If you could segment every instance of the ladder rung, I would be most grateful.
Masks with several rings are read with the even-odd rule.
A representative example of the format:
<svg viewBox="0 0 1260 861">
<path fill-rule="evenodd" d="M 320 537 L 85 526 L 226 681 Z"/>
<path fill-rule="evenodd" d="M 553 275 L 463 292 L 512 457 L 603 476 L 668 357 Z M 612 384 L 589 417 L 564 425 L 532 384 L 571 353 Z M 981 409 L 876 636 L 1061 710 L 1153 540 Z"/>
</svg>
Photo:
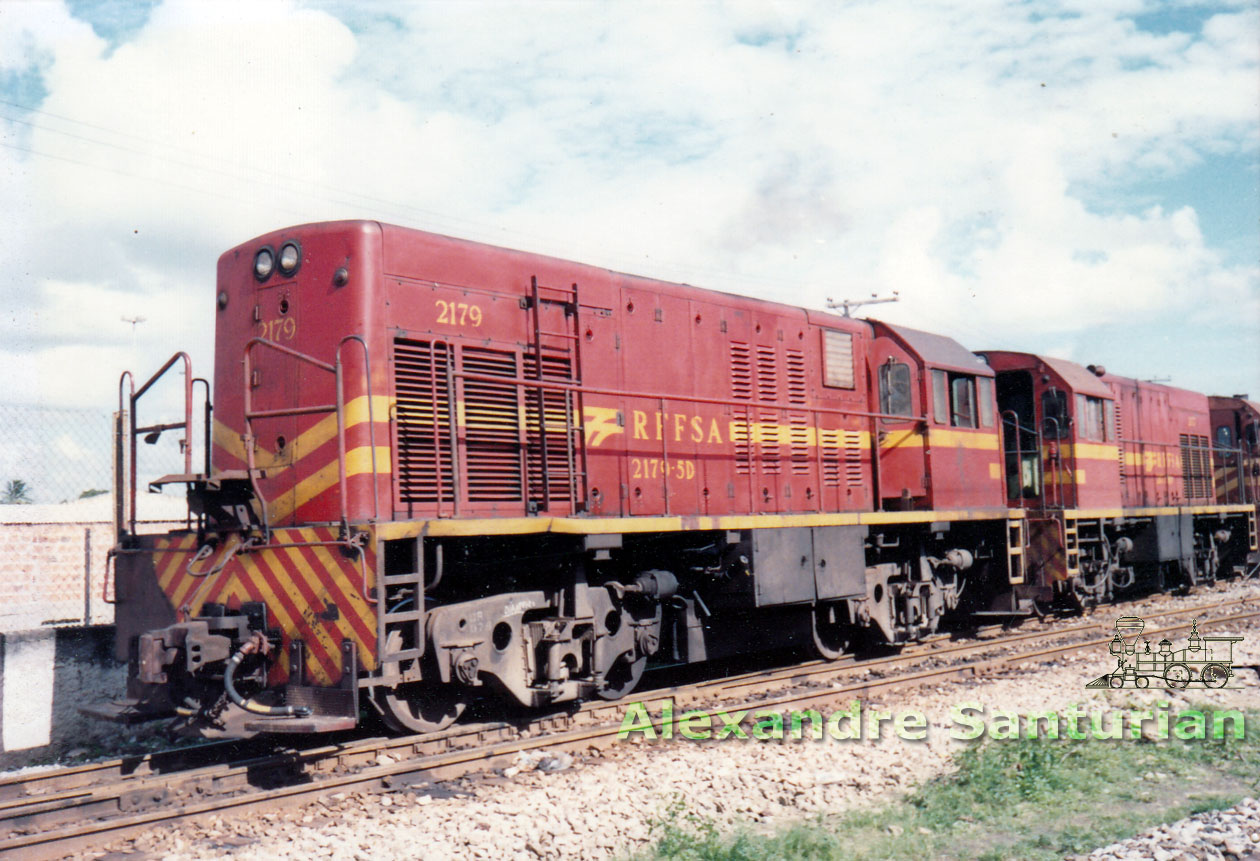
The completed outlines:
<svg viewBox="0 0 1260 861">
<path fill-rule="evenodd" d="M 398 585 L 420 585 L 420 573 L 413 573 L 394 575 L 384 575 L 383 582 L 385 586 Z"/>
<path fill-rule="evenodd" d="M 383 620 L 387 623 L 408 622 L 421 620 L 425 616 L 425 611 L 421 610 L 411 610 L 395 613 L 384 613 Z"/>
<path fill-rule="evenodd" d="M 568 301 L 575 301 L 577 297 L 577 292 L 569 287 L 557 287 L 539 283 L 536 285 L 539 292 L 546 290 L 550 291 L 554 293 L 559 293 L 571 297 Z M 538 298 L 542 301 L 555 303 L 560 300 L 540 296 Z"/>
</svg>

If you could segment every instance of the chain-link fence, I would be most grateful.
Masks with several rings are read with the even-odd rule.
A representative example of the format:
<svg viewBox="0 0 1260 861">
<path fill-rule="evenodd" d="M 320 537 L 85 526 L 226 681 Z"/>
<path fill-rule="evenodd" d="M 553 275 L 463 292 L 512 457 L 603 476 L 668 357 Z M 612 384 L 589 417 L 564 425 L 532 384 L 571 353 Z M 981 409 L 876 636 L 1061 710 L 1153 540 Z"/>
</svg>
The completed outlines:
<svg viewBox="0 0 1260 861">
<path fill-rule="evenodd" d="M 108 492 L 111 486 L 113 420 L 110 412 L 102 410 L 0 404 L 0 504 L 51 504 L 64 503 Z"/>
<path fill-rule="evenodd" d="M 109 493 L 113 487 L 114 413 L 99 409 L 0 404 L 0 505 L 23 504 L 48 505 L 65 504 Z M 163 474 L 184 472 L 179 430 L 165 432 L 152 444 L 138 445 L 137 470 L 141 493 L 148 481 Z M 203 467 L 199 450 L 194 469 Z M 195 442 L 199 449 L 203 442 L 198 435 Z"/>
<path fill-rule="evenodd" d="M 106 554 L 113 543 L 115 418 L 109 410 L 0 404 L 0 632 L 52 625 L 108 623 L 112 620 L 112 606 L 104 601 Z M 164 432 L 153 445 L 141 443 L 137 451 L 138 519 L 150 529 L 167 529 L 185 515 L 181 484 L 172 487 L 162 496 L 145 493 L 148 482 L 164 474 L 185 472 L 179 430 Z M 194 470 L 203 467 L 203 461 L 194 461 Z"/>
</svg>

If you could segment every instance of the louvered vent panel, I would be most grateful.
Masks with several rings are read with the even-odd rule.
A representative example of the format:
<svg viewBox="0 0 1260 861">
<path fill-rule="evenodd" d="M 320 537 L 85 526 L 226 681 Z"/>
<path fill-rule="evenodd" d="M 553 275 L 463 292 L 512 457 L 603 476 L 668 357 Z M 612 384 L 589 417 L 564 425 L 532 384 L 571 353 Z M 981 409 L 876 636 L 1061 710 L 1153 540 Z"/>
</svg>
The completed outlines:
<svg viewBox="0 0 1260 861">
<path fill-rule="evenodd" d="M 751 349 L 748 344 L 739 342 L 730 342 L 732 394 L 734 399 L 741 400 L 751 400 L 753 389 L 753 376 L 751 362 Z"/>
<path fill-rule="evenodd" d="M 793 413 L 788 416 L 788 436 L 791 466 L 791 472 L 795 475 L 807 475 L 811 474 L 809 416 L 805 414 L 799 414 Z"/>
<path fill-rule="evenodd" d="M 863 481 L 861 459 L 862 455 L 861 448 L 862 434 L 858 431 L 844 431 L 845 472 L 846 482 L 849 487 L 857 487 L 862 485 Z"/>
<path fill-rule="evenodd" d="M 806 363 L 803 351 L 795 350 L 786 350 L 785 354 L 789 403 L 802 404 L 807 404 L 806 381 Z"/>
<path fill-rule="evenodd" d="M 761 470 L 762 474 L 776 475 L 781 472 L 783 428 L 778 424 L 779 416 L 773 413 L 764 413 L 761 417 L 755 430 L 755 434 L 759 447 Z"/>
<path fill-rule="evenodd" d="M 411 341 L 399 339 L 395 341 L 394 356 L 398 450 L 396 460 L 399 497 L 402 503 L 427 503 L 454 500 L 449 378 L 451 355 L 449 346 L 441 343 Z"/>
<path fill-rule="evenodd" d="M 842 468 L 845 452 L 843 446 L 844 432 L 838 429 L 818 429 L 818 444 L 822 466 L 824 486 L 835 487 L 840 486 L 842 478 Z"/>
<path fill-rule="evenodd" d="M 1118 396 L 1114 402 L 1115 428 L 1115 438 L 1117 442 L 1119 464 L 1120 468 L 1120 483 L 1122 498 L 1126 487 L 1127 471 L 1123 425 L 1120 400 Z"/>
<path fill-rule="evenodd" d="M 566 408 L 565 392 L 550 390 L 541 392 L 542 419 L 540 423 L 540 391 L 527 387 L 525 398 L 529 499 L 540 504 L 545 501 L 544 480 L 549 488 L 550 499 L 554 501 L 570 501 L 573 478 L 570 468 L 570 449 L 573 441 L 565 426 L 577 433 L 575 420 Z M 544 350 L 542 356 L 542 380 L 571 382 L 571 363 L 567 353 Z M 537 359 L 531 352 L 524 355 L 524 378 L 532 380 L 537 378 Z M 544 455 L 546 459 L 546 469 L 544 473 Z"/>
<path fill-rule="evenodd" d="M 735 453 L 736 473 L 742 475 L 748 475 L 751 471 L 751 442 L 748 416 L 741 415 L 730 423 L 731 435 L 731 440 Z"/>
<path fill-rule="evenodd" d="M 764 402 L 775 403 L 778 399 L 778 384 L 776 350 L 772 347 L 764 346 L 757 346 L 756 350 L 757 366 L 757 393 L 758 399 Z"/>
<path fill-rule="evenodd" d="M 520 443 L 520 418 L 516 385 L 510 382 L 499 383 L 465 378 L 463 392 L 463 426 L 465 438 L 467 473 L 467 495 L 470 502 L 518 501 L 522 499 Z M 518 372 L 515 352 L 465 347 L 462 351 L 462 371 L 468 375 L 516 377 Z"/>
</svg>

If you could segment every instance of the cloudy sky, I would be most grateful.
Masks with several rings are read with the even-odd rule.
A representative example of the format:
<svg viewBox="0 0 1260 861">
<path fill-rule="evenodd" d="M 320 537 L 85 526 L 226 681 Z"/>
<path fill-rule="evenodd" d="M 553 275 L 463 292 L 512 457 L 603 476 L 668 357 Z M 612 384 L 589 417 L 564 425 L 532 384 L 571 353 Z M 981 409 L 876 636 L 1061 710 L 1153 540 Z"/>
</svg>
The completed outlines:
<svg viewBox="0 0 1260 861">
<path fill-rule="evenodd" d="M 4 402 L 110 405 L 122 366 L 154 367 L 177 349 L 188 349 L 201 373 L 210 371 L 215 260 L 224 249 L 279 226 L 335 218 L 372 218 L 714 288 L 821 308 L 827 300 L 899 293 L 901 302 L 870 309 L 875 316 L 952 335 L 970 348 L 1025 348 L 1209 392 L 1260 394 L 1260 12 L 1255 1 L 1031 0 L 691 3 L 457 2 L 131 2 L 0 0 L 0 297 L 0 368 Z"/>
</svg>

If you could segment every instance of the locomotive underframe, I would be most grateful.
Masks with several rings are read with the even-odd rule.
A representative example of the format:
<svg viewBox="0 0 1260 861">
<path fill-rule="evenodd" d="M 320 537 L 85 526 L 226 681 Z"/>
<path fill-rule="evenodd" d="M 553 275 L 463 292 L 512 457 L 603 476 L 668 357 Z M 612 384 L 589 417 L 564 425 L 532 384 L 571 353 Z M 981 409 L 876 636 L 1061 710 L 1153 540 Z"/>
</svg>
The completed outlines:
<svg viewBox="0 0 1260 861">
<path fill-rule="evenodd" d="M 856 638 L 900 644 L 934 632 L 951 612 L 989 607 L 1010 590 L 1007 519 L 974 521 L 604 534 L 402 538 L 383 542 L 383 642 L 394 644 L 382 653 L 382 674 L 365 683 L 386 686 L 418 682 L 459 688 L 471 698 L 486 686 L 528 707 L 596 696 L 617 697 L 633 687 L 649 658 L 664 663 L 694 663 L 756 651 L 811 645 L 824 657 L 835 658 Z M 423 614 L 412 612 L 421 588 L 426 599 Z"/>
<path fill-rule="evenodd" d="M 1050 561 L 1025 591 L 1043 605 L 1091 606 L 1138 593 L 1168 590 L 1184 590 L 1238 571 L 1244 566 L 1256 537 L 1256 512 L 1235 506 L 1156 511 L 1128 510 L 1116 514 L 1075 511 L 1060 512 L 1040 521 L 1057 529 L 1060 548 L 1039 555 Z"/>
<path fill-rule="evenodd" d="M 473 700 L 488 696 L 532 707 L 598 697 L 619 698 L 635 687 L 650 660 L 664 664 L 695 663 L 749 653 L 804 646 L 827 658 L 837 658 L 856 641 L 900 644 L 933 633 L 948 616 L 1001 606 L 1011 590 L 1010 519 L 1001 519 L 622 533 L 375 538 L 377 642 L 364 649 L 348 638 L 341 643 L 339 675 L 319 682 L 305 677 L 308 644 L 277 625 L 280 608 L 250 600 L 234 611 L 221 603 L 204 603 L 193 616 L 186 605 L 179 622 L 154 585 L 160 576 L 149 553 L 120 558 L 119 586 L 132 597 L 144 592 L 166 607 L 167 626 L 154 625 L 133 638 L 130 693 L 137 710 L 155 716 L 172 713 L 229 732 L 305 732 L 349 727 L 359 720 L 360 690 L 395 728 L 424 731 L 445 725 Z M 186 549 L 167 570 L 185 567 L 203 544 L 190 535 L 164 539 Z M 235 680 L 250 716 L 225 691 L 226 666 L 239 659 Z M 287 659 L 288 682 L 278 686 L 272 670 L 283 654 Z M 317 606 L 329 622 L 335 611 Z"/>
<path fill-rule="evenodd" d="M 329 649 L 329 643 L 306 643 L 279 622 L 286 608 L 248 599 L 235 611 L 220 601 L 182 607 L 178 622 L 157 583 L 163 575 L 145 552 L 119 556 L 119 586 L 132 598 L 147 593 L 168 621 L 148 626 L 133 639 L 131 693 L 139 709 L 153 715 L 172 714 L 231 733 L 325 731 L 357 724 L 361 699 L 372 704 L 393 728 L 432 731 L 448 724 L 471 702 L 487 697 L 528 707 L 623 696 L 635 687 L 649 663 L 686 664 L 793 647 L 807 647 L 833 660 L 857 642 L 896 645 L 932 635 L 950 616 L 1021 615 L 1057 604 L 1085 605 L 1144 590 L 1187 588 L 1243 564 L 1256 536 L 1252 511 L 1219 507 L 1195 510 L 1057 513 L 1064 545 L 1064 569 L 1023 570 L 1025 516 L 934 513 L 935 521 L 908 512 L 871 515 L 866 522 L 799 526 L 616 532 L 584 519 L 565 521 L 574 533 L 542 531 L 486 536 L 482 524 L 459 524 L 464 534 L 430 535 L 434 523 L 419 521 L 355 527 L 375 559 L 373 584 L 364 597 L 375 600 L 375 642 L 342 639 L 330 678 L 307 679 L 307 648 Z M 166 571 L 202 572 L 239 540 L 241 557 L 255 553 L 239 530 L 176 533 L 166 539 Z M 354 547 L 334 538 L 329 527 L 310 527 L 272 538 L 271 548 L 338 545 L 343 577 L 358 577 Z M 330 623 L 343 611 L 325 603 L 309 612 Z M 278 684 L 273 669 L 282 654 L 287 658 L 288 681 Z M 232 661 L 237 691 L 227 684 Z"/>
</svg>

